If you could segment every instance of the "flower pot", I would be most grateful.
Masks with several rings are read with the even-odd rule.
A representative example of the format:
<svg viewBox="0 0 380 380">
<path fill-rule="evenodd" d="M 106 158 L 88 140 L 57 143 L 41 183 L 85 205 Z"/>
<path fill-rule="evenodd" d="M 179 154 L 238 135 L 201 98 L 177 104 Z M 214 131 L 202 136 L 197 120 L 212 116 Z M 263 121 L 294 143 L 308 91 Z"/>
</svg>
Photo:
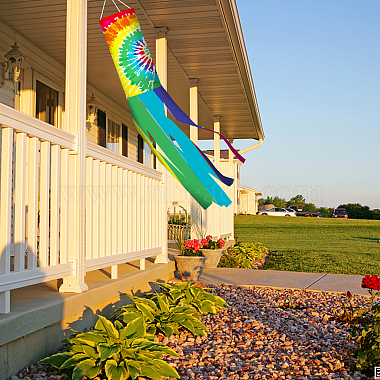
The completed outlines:
<svg viewBox="0 0 380 380">
<path fill-rule="evenodd" d="M 217 268 L 219 261 L 220 261 L 223 250 L 224 249 L 202 249 L 202 252 L 207 259 L 205 263 L 205 268 Z"/>
<path fill-rule="evenodd" d="M 177 269 L 182 280 L 187 281 L 198 281 L 201 274 L 204 268 L 206 257 L 198 256 L 174 256 L 175 262 L 176 260 Z"/>
</svg>

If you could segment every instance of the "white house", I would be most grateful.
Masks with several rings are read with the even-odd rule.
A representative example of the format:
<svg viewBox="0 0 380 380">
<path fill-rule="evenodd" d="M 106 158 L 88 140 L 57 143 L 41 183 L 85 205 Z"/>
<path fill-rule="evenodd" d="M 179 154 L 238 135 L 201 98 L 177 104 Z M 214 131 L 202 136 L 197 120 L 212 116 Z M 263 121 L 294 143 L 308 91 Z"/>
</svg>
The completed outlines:
<svg viewBox="0 0 380 380">
<path fill-rule="evenodd" d="M 21 368 L 50 353 L 70 327 L 78 329 L 92 325 L 96 312 L 110 313 L 110 308 L 125 301 L 125 293 L 150 290 L 152 280 L 173 278 L 174 264 L 168 258 L 166 223 L 168 203 L 168 183 L 167 174 L 146 148 L 134 127 L 125 96 L 98 21 L 104 0 L 1 0 L 0 5 L 0 347 L 0 380 L 5 379 Z M 135 8 L 162 83 L 180 107 L 198 124 L 222 133 L 227 139 L 253 139 L 262 141 L 263 133 L 250 70 L 235 0 L 180 0 L 173 2 L 154 0 L 129 0 L 128 5 Z M 215 165 L 223 171 L 218 135 L 181 124 L 180 127 L 193 140 L 214 139 Z M 233 232 L 233 212 L 211 206 L 214 217 L 223 212 L 226 229 L 220 224 L 213 225 L 213 235 L 230 236 Z M 107 1 L 103 16 L 118 12 L 112 1 Z M 202 223 L 206 223 L 215 220 L 207 216 Z M 22 63 L 19 72 L 16 63 Z"/>
<path fill-rule="evenodd" d="M 240 196 L 240 207 L 238 213 L 239 214 L 248 214 L 255 215 L 258 211 L 258 197 L 259 197 L 263 196 L 261 192 L 244 186 L 240 186 L 239 190 Z"/>
</svg>

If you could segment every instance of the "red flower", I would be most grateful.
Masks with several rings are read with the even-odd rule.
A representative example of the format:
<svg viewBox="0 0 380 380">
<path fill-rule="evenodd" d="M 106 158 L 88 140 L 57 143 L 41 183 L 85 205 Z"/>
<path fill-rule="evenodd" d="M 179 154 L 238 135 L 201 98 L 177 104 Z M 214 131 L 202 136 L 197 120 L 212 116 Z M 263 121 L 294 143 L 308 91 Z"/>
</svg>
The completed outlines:
<svg viewBox="0 0 380 380">
<path fill-rule="evenodd" d="M 207 240 L 211 240 L 212 238 L 212 236 L 211 235 L 207 235 L 206 238 Z"/>
<path fill-rule="evenodd" d="M 184 242 L 184 244 L 187 250 L 188 249 L 189 249 L 193 248 L 194 244 L 194 242 L 192 240 L 188 240 Z"/>
<path fill-rule="evenodd" d="M 203 248 L 202 247 L 198 242 L 197 240 L 195 243 L 194 241 L 194 247 L 195 251 L 197 251 L 201 249 L 199 248 Z"/>
<path fill-rule="evenodd" d="M 361 287 L 364 288 L 375 290 L 377 291 L 380 290 L 380 278 L 376 275 L 371 276 L 369 275 L 365 275 L 365 276 L 362 280 L 362 282 Z"/>
<path fill-rule="evenodd" d="M 208 240 L 207 239 L 203 239 L 202 238 L 201 243 L 203 246 L 207 246 L 208 244 Z"/>
<path fill-rule="evenodd" d="M 223 248 L 225 244 L 225 241 L 221 238 L 219 238 L 218 241 L 220 243 L 220 247 Z"/>
</svg>

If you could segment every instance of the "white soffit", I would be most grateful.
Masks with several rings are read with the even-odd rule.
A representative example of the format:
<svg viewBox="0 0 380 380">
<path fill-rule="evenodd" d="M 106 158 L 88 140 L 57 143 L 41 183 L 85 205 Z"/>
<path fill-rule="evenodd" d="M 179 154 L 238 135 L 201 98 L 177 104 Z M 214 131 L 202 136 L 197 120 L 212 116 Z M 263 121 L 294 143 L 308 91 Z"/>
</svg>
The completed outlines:
<svg viewBox="0 0 380 380">
<path fill-rule="evenodd" d="M 255 139 L 264 138 L 250 70 L 236 7 L 235 0 L 132 0 L 124 2 L 135 9 L 152 55 L 155 58 L 155 27 L 167 27 L 169 31 L 167 35 L 168 45 L 168 91 L 183 109 L 188 113 L 189 91 L 188 78 L 198 78 L 199 102 L 199 124 L 213 130 L 213 116 L 220 116 L 222 134 L 231 139 Z M 0 0 L 0 19 L 8 25 L 62 64 L 65 64 L 66 16 L 66 0 Z M 103 0 L 88 0 L 88 81 L 127 110 L 129 110 L 105 40 L 98 22 L 103 4 Z M 112 0 L 108 0 L 104 12 L 104 16 L 117 12 Z M 213 139 L 211 132 L 199 130 L 199 139 Z M 188 126 L 181 125 L 182 129 L 188 134 Z"/>
</svg>

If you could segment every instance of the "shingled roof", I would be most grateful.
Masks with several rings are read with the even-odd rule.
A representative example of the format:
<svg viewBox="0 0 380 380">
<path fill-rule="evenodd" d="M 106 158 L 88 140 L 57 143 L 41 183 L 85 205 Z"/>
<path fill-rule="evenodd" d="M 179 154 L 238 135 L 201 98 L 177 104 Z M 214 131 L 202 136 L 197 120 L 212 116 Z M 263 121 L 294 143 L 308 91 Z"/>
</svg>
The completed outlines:
<svg viewBox="0 0 380 380">
<path fill-rule="evenodd" d="M 224 159 L 228 160 L 229 158 L 229 150 L 227 149 L 223 150 L 220 150 L 220 159 Z M 214 150 L 204 150 L 203 153 L 210 156 L 214 156 Z M 236 157 L 234 156 L 233 158 L 235 159 Z"/>
</svg>

